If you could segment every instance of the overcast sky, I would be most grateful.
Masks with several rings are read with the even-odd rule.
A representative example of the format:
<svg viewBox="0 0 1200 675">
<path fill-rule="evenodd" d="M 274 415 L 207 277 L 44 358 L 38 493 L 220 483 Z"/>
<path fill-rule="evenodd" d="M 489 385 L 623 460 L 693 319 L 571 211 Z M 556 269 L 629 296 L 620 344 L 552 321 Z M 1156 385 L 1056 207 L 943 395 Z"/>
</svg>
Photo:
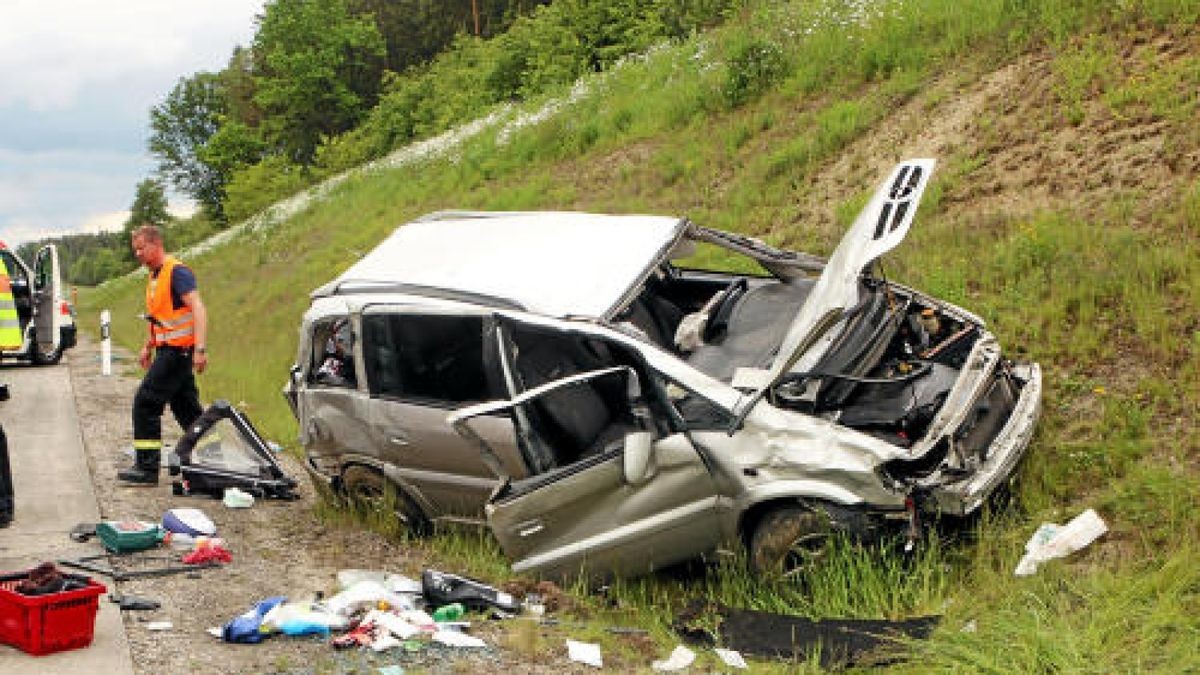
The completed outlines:
<svg viewBox="0 0 1200 675">
<path fill-rule="evenodd" d="M 152 174 L 155 164 L 146 151 L 150 108 L 162 102 L 180 77 L 223 68 L 236 45 L 249 45 L 265 0 L 0 0 L 0 240 L 10 245 L 57 234 L 119 228 L 127 216 L 138 182 Z M 186 212 L 191 205 L 172 196 L 173 208 Z"/>
</svg>

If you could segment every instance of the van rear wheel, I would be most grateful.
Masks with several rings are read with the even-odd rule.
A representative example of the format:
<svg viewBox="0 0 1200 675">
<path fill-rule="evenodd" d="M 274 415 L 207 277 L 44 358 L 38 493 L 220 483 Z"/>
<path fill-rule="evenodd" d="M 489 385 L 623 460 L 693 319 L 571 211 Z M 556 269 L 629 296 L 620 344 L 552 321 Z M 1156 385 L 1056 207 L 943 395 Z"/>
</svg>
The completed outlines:
<svg viewBox="0 0 1200 675">
<path fill-rule="evenodd" d="M 351 505 L 368 513 L 378 512 L 391 508 L 397 518 L 413 535 L 424 536 L 431 532 L 431 523 L 416 503 L 400 488 L 387 478 L 377 469 L 362 465 L 352 465 L 343 472 L 341 484 L 343 493 Z"/>
</svg>

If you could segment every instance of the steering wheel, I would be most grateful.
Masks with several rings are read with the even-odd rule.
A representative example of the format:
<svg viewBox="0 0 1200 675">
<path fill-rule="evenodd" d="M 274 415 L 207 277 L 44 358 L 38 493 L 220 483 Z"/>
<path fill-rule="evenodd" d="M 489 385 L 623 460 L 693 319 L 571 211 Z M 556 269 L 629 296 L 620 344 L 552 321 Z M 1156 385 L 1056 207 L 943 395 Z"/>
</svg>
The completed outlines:
<svg viewBox="0 0 1200 675">
<path fill-rule="evenodd" d="M 748 281 L 742 277 L 731 282 L 722 292 L 722 296 L 712 311 L 703 333 L 702 337 L 707 343 L 723 335 L 728 328 L 729 321 L 736 303 L 741 299 L 748 289 Z"/>
</svg>

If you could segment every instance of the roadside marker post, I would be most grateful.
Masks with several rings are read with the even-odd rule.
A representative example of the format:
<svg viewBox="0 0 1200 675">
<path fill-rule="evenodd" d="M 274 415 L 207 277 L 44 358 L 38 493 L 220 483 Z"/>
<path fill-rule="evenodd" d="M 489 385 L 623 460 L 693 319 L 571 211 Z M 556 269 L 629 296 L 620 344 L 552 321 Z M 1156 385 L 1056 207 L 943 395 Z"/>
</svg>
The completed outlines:
<svg viewBox="0 0 1200 675">
<path fill-rule="evenodd" d="M 112 371 L 111 338 L 111 315 L 109 310 L 106 309 L 101 311 L 100 320 L 101 346 L 101 362 L 103 375 L 111 375 Z"/>
</svg>

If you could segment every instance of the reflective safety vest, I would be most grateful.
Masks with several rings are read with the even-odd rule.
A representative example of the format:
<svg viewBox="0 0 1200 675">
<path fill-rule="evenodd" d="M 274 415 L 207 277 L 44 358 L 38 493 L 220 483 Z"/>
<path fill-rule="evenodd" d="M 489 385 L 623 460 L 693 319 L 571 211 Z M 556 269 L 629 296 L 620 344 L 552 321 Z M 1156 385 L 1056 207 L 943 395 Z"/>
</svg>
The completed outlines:
<svg viewBox="0 0 1200 675">
<path fill-rule="evenodd" d="M 6 264 L 0 258 L 0 349 L 12 350 L 20 348 L 23 342 L 23 338 L 18 314 L 12 291 L 10 279 Z"/>
<path fill-rule="evenodd" d="M 155 346 L 164 346 L 189 347 L 195 344 L 193 311 L 186 305 L 178 309 L 174 308 L 171 296 L 171 283 L 174 267 L 181 263 L 172 256 L 166 255 L 157 275 L 149 275 L 146 293 L 146 303 L 147 313 L 151 319 L 151 329 Z"/>
</svg>

